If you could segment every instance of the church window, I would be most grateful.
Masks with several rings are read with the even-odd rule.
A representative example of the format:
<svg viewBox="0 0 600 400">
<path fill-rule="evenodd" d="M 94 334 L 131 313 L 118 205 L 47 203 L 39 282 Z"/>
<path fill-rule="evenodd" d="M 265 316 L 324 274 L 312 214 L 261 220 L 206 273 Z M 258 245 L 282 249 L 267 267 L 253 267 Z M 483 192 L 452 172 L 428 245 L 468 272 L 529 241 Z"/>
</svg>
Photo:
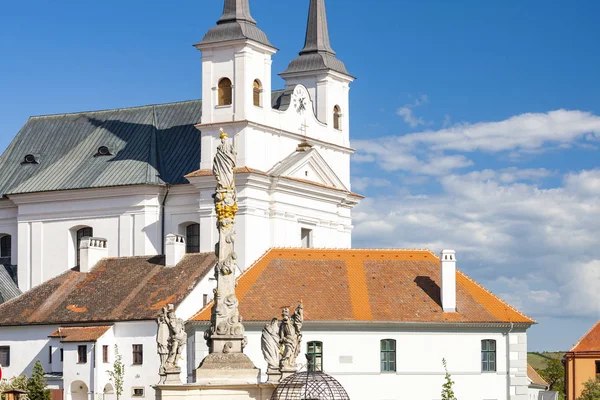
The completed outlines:
<svg viewBox="0 0 600 400">
<path fill-rule="evenodd" d="M 102 349 L 103 353 L 103 363 L 108 363 L 109 361 L 109 349 L 108 345 L 103 345 Z"/>
<path fill-rule="evenodd" d="M 310 372 L 323 372 L 323 346 L 322 342 L 316 341 L 312 341 L 307 344 L 308 349 L 307 350 L 307 354 L 311 361 L 309 364 Z"/>
<path fill-rule="evenodd" d="M 10 346 L 0 346 L 0 364 L 4 367 L 9 367 L 10 365 Z"/>
<path fill-rule="evenodd" d="M 200 253 L 200 243 L 199 224 L 191 224 L 186 227 L 186 253 Z"/>
<path fill-rule="evenodd" d="M 78 348 L 78 362 L 79 364 L 83 364 L 87 363 L 87 345 L 79 345 Z"/>
<path fill-rule="evenodd" d="M 262 86 L 259 80 L 257 78 L 253 83 L 253 104 L 256 106 L 260 107 L 261 105 L 261 100 Z"/>
<path fill-rule="evenodd" d="M 225 105 L 232 105 L 232 84 L 230 79 L 226 78 L 222 78 L 218 84 L 218 105 L 222 106 Z"/>
<path fill-rule="evenodd" d="M 311 229 L 301 228 L 301 247 L 304 248 L 312 248 L 313 245 L 312 240 L 312 231 Z"/>
<path fill-rule="evenodd" d="M 341 130 L 341 117 L 342 119 L 341 109 L 337 104 L 334 108 L 333 115 L 333 121 L 334 129 L 339 130 Z"/>
<path fill-rule="evenodd" d="M 76 266 L 80 266 L 80 256 L 81 242 L 84 237 L 93 237 L 93 228 L 89 227 L 85 227 L 78 230 L 77 229 L 76 236 L 76 241 L 77 245 L 76 250 Z"/>
<path fill-rule="evenodd" d="M 0 238 L 0 257 L 11 257 L 11 237 L 10 235 L 6 235 Z"/>
<path fill-rule="evenodd" d="M 496 372 L 496 340 L 481 340 L 482 349 L 481 353 L 482 367 L 482 372 Z"/>
<path fill-rule="evenodd" d="M 143 345 L 141 344 L 134 344 L 133 346 L 132 344 L 133 356 L 133 364 L 136 365 L 142 365 L 143 363 Z"/>
<path fill-rule="evenodd" d="M 396 340 L 390 339 L 385 339 L 380 341 L 381 366 L 381 372 L 396 372 Z"/>
</svg>

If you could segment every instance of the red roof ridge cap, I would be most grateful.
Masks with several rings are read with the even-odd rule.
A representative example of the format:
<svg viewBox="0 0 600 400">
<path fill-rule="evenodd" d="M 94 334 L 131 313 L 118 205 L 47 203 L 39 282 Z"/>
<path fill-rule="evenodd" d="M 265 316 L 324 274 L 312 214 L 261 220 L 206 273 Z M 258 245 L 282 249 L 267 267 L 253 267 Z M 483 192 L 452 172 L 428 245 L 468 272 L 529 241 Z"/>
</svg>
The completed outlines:
<svg viewBox="0 0 600 400">
<path fill-rule="evenodd" d="M 479 283 L 461 271 L 457 269 L 457 273 L 461 274 L 462 276 L 487 293 L 507 307 L 516 313 L 528 320 L 532 323 L 538 323 L 535 320 L 527 316 L 520 311 L 509 304 L 496 295 Z M 503 321 L 506 322 L 512 322 L 510 321 Z"/>
<path fill-rule="evenodd" d="M 600 324 L 600 320 L 590 328 L 578 341 L 569 351 L 570 352 L 575 352 L 575 350 L 588 335 Z"/>
</svg>

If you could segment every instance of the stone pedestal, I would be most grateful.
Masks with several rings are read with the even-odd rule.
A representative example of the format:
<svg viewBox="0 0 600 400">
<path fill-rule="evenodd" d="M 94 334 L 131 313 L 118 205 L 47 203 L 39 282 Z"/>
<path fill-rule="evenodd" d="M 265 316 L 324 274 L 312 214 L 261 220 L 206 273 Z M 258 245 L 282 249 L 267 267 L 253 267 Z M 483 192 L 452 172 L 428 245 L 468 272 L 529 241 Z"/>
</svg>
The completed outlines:
<svg viewBox="0 0 600 400">
<path fill-rule="evenodd" d="M 281 371 L 281 381 L 282 381 L 288 377 L 297 373 L 297 368 L 282 368 Z"/>
<path fill-rule="evenodd" d="M 211 385 L 211 386 L 195 384 L 188 384 L 184 385 L 158 385 L 154 387 L 156 395 L 156 400 L 225 400 L 229 399 L 242 400 L 269 400 L 275 389 L 275 385 L 269 384 L 226 385 Z"/>
<path fill-rule="evenodd" d="M 267 373 L 268 378 L 267 383 L 272 383 L 276 384 L 280 382 L 282 377 L 282 374 L 280 370 L 276 369 L 269 369 L 268 368 Z"/>
<path fill-rule="evenodd" d="M 204 385 L 239 385 L 256 384 L 260 383 L 260 370 L 256 368 L 248 356 L 242 353 L 211 353 L 205 357 L 202 363 L 196 370 L 196 383 Z"/>
<path fill-rule="evenodd" d="M 164 384 L 171 385 L 175 385 L 182 384 L 181 377 L 180 379 L 181 368 L 179 367 L 175 367 L 165 372 L 158 375 L 160 375 L 159 385 Z"/>
</svg>

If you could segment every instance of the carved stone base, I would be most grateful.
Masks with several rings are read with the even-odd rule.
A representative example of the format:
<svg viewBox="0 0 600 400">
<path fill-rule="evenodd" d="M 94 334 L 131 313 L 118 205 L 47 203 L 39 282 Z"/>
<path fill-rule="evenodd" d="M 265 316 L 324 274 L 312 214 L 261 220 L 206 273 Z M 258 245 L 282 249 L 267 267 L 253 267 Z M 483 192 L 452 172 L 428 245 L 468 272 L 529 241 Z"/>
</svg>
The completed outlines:
<svg viewBox="0 0 600 400">
<path fill-rule="evenodd" d="M 269 368 L 268 370 L 267 368 L 267 374 L 268 378 L 267 383 L 279 383 L 281 379 L 282 375 L 281 371 L 277 369 L 273 369 Z"/>
<path fill-rule="evenodd" d="M 245 340 L 243 336 L 222 336 L 212 335 L 209 347 L 209 353 L 213 354 L 242 353 Z"/>
<path fill-rule="evenodd" d="M 214 353 L 208 355 L 196 370 L 196 383 L 202 385 L 244 384 L 256 384 L 260 382 L 260 370 L 256 368 L 248 356 L 242 353 L 233 353 L 223 354 Z"/>
<path fill-rule="evenodd" d="M 281 381 L 282 381 L 288 377 L 297 373 L 297 367 L 291 368 L 287 367 L 289 368 L 282 368 L 281 371 Z"/>
<path fill-rule="evenodd" d="M 181 369 L 180 367 L 176 367 L 169 370 L 168 370 L 161 374 L 160 375 L 160 380 L 158 384 L 161 385 L 177 385 L 182 384 L 181 378 L 180 377 Z"/>
</svg>

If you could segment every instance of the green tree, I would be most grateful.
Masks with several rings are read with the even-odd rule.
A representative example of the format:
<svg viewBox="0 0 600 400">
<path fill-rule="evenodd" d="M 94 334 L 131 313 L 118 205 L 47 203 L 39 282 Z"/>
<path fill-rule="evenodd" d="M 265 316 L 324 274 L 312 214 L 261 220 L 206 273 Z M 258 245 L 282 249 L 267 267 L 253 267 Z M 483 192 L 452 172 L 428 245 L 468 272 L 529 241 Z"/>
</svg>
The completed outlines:
<svg viewBox="0 0 600 400">
<path fill-rule="evenodd" d="M 584 389 L 580 395 L 577 400 L 596 400 L 600 399 L 600 381 L 595 378 L 591 378 L 586 382 L 584 384 Z"/>
<path fill-rule="evenodd" d="M 9 380 L 10 379 L 2 379 L 0 382 L 0 387 L 1 399 L 3 400 L 5 399 L 4 392 L 8 390 L 17 389 L 27 391 L 27 384 L 28 380 L 27 376 L 23 375 L 24 376 L 17 376 L 13 377 Z"/>
<path fill-rule="evenodd" d="M 551 391 L 556 391 L 563 395 L 564 395 L 564 367 L 560 359 L 550 359 L 547 363 L 545 369 L 539 371 L 542 378 L 548 382 Z"/>
<path fill-rule="evenodd" d="M 46 380 L 44 376 L 45 372 L 41 363 L 39 360 L 36 360 L 31 377 L 28 379 L 27 384 L 28 400 L 50 400 L 50 390 L 46 388 Z"/>
<path fill-rule="evenodd" d="M 443 388 L 441 393 L 442 399 L 443 400 L 457 400 L 454 394 L 453 387 L 453 386 L 455 382 L 453 381 L 452 380 L 447 368 L 447 364 L 445 358 L 442 360 L 445 371 L 445 383 L 443 384 Z"/>
<path fill-rule="evenodd" d="M 125 367 L 122 361 L 122 355 L 119 353 L 117 344 L 115 346 L 115 360 L 113 364 L 113 369 L 106 371 L 110 377 L 110 381 L 114 384 L 116 395 L 118 400 L 123 392 L 123 388 L 125 372 Z"/>
</svg>

